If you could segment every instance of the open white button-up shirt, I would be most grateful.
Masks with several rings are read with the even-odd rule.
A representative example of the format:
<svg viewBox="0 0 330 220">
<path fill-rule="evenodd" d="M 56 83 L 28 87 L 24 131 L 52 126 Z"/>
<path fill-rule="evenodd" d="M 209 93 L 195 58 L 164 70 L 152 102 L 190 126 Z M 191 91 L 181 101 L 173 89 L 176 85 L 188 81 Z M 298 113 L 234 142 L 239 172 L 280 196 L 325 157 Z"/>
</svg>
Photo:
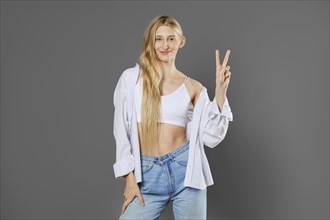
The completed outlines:
<svg viewBox="0 0 330 220">
<path fill-rule="evenodd" d="M 204 189 L 208 186 L 214 184 L 210 168 L 204 149 L 204 145 L 214 149 L 225 137 L 229 125 L 229 121 L 233 121 L 233 115 L 227 99 L 227 97 L 220 113 L 215 97 L 210 102 L 207 89 L 203 87 L 192 114 L 186 126 L 186 136 L 189 141 L 189 154 L 184 183 L 184 186 L 189 186 L 193 188 Z M 133 170 L 137 183 L 142 181 L 140 154 L 140 149 L 138 135 L 137 120 L 134 97 L 137 91 L 136 82 L 138 75 L 140 66 L 136 63 L 135 67 L 125 69 L 119 79 L 115 89 L 113 99 L 115 108 L 114 115 L 114 123 L 113 130 L 116 143 L 116 162 L 113 166 L 115 177 L 120 178 Z"/>
</svg>

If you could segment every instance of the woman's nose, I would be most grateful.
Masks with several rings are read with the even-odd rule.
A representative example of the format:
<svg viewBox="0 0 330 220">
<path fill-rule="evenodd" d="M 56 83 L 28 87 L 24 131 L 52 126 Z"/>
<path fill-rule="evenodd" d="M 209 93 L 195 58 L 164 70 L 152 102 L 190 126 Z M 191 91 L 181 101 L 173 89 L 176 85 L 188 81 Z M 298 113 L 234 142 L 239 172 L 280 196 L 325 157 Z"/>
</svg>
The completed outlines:
<svg viewBox="0 0 330 220">
<path fill-rule="evenodd" d="M 164 41 L 163 45 L 164 49 L 167 49 L 168 48 L 168 44 L 167 41 Z"/>
</svg>

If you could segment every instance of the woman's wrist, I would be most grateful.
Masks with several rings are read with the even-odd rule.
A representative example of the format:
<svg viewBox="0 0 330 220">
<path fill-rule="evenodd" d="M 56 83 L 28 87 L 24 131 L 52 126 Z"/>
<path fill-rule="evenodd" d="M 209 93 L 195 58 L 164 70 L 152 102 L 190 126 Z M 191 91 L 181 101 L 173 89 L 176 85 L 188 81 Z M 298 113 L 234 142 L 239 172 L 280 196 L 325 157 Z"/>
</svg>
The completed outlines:
<svg viewBox="0 0 330 220">
<path fill-rule="evenodd" d="M 130 182 L 136 179 L 135 178 L 133 171 L 128 174 L 124 176 L 126 182 Z"/>
<path fill-rule="evenodd" d="M 221 90 L 217 88 L 216 87 L 215 95 L 219 110 L 220 110 L 220 112 L 222 111 L 222 107 L 224 103 L 226 98 L 226 94 Z"/>
</svg>

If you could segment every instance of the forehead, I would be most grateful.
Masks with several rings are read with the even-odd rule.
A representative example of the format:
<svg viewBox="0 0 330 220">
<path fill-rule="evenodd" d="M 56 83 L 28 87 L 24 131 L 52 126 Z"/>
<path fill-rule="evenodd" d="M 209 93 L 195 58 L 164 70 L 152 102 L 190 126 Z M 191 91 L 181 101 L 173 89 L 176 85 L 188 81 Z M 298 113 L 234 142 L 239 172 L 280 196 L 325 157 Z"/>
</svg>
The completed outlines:
<svg viewBox="0 0 330 220">
<path fill-rule="evenodd" d="M 173 35 L 177 35 L 177 32 L 176 34 L 175 30 L 168 26 L 162 25 L 163 26 L 159 26 L 156 31 L 156 37 L 157 35 L 166 36 Z"/>
</svg>

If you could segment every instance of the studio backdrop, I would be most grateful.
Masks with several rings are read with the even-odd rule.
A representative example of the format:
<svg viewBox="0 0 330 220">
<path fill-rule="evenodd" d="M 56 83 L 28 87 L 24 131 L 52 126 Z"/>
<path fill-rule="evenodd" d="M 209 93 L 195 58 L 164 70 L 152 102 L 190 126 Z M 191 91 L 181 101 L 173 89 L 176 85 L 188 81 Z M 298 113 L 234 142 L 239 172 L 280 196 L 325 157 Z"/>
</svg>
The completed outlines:
<svg viewBox="0 0 330 220">
<path fill-rule="evenodd" d="M 329 219 L 329 1 L 71 1 L 64 1 L 1 1 L 1 219 L 118 219 L 123 201 L 124 181 L 115 179 L 113 169 L 116 151 L 113 133 L 113 91 L 122 72 L 138 63 L 143 33 L 151 19 L 160 14 L 170 15 L 178 20 L 187 39 L 186 45 L 178 52 L 176 63 L 178 69 L 192 78 L 198 80 L 208 89 L 209 97 L 213 99 L 215 86 L 215 50 L 219 48 L 221 59 L 228 48 L 232 51 L 229 59 L 232 75 L 227 95 L 234 116 L 225 139 L 214 149 L 205 148 L 215 183 L 208 188 L 207 219 Z M 170 203 L 160 218 L 165 219 L 173 217 Z"/>
</svg>

